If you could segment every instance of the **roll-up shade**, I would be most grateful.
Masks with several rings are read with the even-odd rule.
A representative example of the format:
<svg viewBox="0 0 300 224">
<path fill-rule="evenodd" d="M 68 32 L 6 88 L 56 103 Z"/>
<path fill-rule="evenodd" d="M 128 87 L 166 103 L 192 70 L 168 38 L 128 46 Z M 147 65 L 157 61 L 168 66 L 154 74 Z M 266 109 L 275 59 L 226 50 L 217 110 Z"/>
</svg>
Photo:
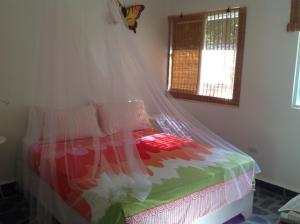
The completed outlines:
<svg viewBox="0 0 300 224">
<path fill-rule="evenodd" d="M 288 25 L 287 26 L 287 31 L 290 32 L 300 31 L 300 0 L 291 0 L 291 12 L 290 21 Z"/>
<path fill-rule="evenodd" d="M 195 18 L 195 20 L 180 19 L 175 21 L 172 28 L 173 30 L 172 51 L 172 68 L 171 87 L 173 91 L 179 91 L 183 92 L 196 93 L 198 88 L 199 75 L 200 63 L 201 52 L 203 43 L 203 23 L 202 18 L 200 15 L 199 18 Z"/>
</svg>

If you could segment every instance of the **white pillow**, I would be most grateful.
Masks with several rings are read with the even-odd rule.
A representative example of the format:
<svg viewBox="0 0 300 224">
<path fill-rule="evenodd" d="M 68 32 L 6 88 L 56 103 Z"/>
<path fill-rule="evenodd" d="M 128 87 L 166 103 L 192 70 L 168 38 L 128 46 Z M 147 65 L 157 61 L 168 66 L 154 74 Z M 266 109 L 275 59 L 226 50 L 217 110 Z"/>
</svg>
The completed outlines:
<svg viewBox="0 0 300 224">
<path fill-rule="evenodd" d="M 294 211 L 298 213 L 300 213 L 300 195 L 296 196 L 296 197 L 292 199 L 288 202 L 282 207 L 278 210 L 279 212 L 290 211 Z"/>
<path fill-rule="evenodd" d="M 43 140 L 50 141 L 54 140 L 57 141 L 63 140 L 83 138 L 88 137 L 100 137 L 104 135 L 100 128 L 98 124 L 97 117 L 97 113 L 95 107 L 92 105 L 88 105 L 72 109 L 54 109 L 50 111 L 44 111 L 44 118 L 43 131 L 42 136 Z"/>
<path fill-rule="evenodd" d="M 119 103 L 115 103 L 97 104 L 98 118 L 101 128 L 108 134 L 112 134 L 119 131 L 123 128 L 127 128 L 133 130 L 140 130 L 145 129 L 152 128 L 149 118 L 149 116 L 145 110 L 144 102 L 139 100 L 125 102 Z"/>
</svg>

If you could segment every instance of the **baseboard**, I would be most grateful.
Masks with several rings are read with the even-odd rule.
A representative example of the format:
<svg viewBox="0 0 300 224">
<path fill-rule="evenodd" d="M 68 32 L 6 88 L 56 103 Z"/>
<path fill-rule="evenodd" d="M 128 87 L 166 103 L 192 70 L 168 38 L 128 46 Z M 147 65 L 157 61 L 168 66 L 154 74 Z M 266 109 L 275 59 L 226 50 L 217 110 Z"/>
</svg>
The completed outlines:
<svg viewBox="0 0 300 224">
<path fill-rule="evenodd" d="M 296 186 L 291 186 L 281 183 L 274 181 L 271 179 L 267 178 L 264 176 L 260 174 L 259 173 L 256 177 L 256 179 L 269 183 L 274 185 L 279 186 L 288 190 L 296 192 L 300 194 L 300 188 L 299 188 L 300 186 L 294 187 Z"/>
<path fill-rule="evenodd" d="M 16 179 L 8 179 L 4 181 L 0 181 L 0 186 L 12 183 L 17 182 Z"/>
<path fill-rule="evenodd" d="M 256 179 L 256 186 L 281 195 L 290 198 L 292 198 L 298 195 L 299 193 L 296 192 L 282 187 L 265 181 L 264 180 Z"/>
</svg>

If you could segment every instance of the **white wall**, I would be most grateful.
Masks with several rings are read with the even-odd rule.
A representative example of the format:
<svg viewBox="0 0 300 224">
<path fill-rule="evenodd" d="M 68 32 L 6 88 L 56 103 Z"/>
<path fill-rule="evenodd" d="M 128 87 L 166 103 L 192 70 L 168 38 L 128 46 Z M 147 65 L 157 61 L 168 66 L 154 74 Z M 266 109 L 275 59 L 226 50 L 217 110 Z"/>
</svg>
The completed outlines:
<svg viewBox="0 0 300 224">
<path fill-rule="evenodd" d="M 28 102 L 27 94 L 25 91 L 30 85 L 28 78 L 30 74 L 32 63 L 32 53 L 34 45 L 34 15 L 37 10 L 35 2 L 40 0 L 28 0 L 24 1 L 18 0 L 0 0 L 0 98 L 8 100 L 12 103 L 8 106 L 0 104 L 0 135 L 6 136 L 8 140 L 5 144 L 0 145 L 0 184 L 16 180 L 16 175 L 17 155 L 21 153 L 22 145 L 21 140 L 25 133 L 26 129 Z M 146 4 L 146 8 L 138 22 L 139 26 L 137 32 L 137 40 L 145 54 L 150 66 L 153 68 L 158 78 L 163 77 L 165 66 L 161 66 L 161 62 L 166 60 L 164 56 L 163 50 L 166 45 L 166 37 L 164 31 L 167 26 L 165 7 L 159 0 L 143 0 L 137 2 Z M 107 0 L 100 0 L 104 7 L 106 7 Z M 137 1 L 125 1 L 128 3 Z"/>
<path fill-rule="evenodd" d="M 6 143 L 0 146 L 0 183 L 11 181 L 15 179 L 15 169 L 17 150 L 21 150 L 21 139 L 24 134 L 26 126 L 26 96 L 23 90 L 26 85 L 31 63 L 32 39 L 32 26 L 33 20 L 32 13 L 34 9 L 34 5 L 26 4 L 28 2 L 13 0 L 1 0 L 0 3 L 0 98 L 11 101 L 9 106 L 7 106 L 0 104 L 0 135 L 4 135 L 8 139 Z"/>
<path fill-rule="evenodd" d="M 257 153 L 252 155 L 256 158 L 261 167 L 262 171 L 260 178 L 275 184 L 300 192 L 300 110 L 291 109 L 291 101 L 293 84 L 297 39 L 297 33 L 286 33 L 286 26 L 289 20 L 290 6 L 290 0 L 200 0 L 169 0 L 169 15 L 184 13 L 189 13 L 221 8 L 226 8 L 230 6 L 247 6 L 248 11 L 244 60 L 242 79 L 242 89 L 239 107 L 224 106 L 190 101 L 181 101 L 183 105 L 207 126 L 223 137 L 246 151 L 252 147 L 257 148 Z"/>
</svg>

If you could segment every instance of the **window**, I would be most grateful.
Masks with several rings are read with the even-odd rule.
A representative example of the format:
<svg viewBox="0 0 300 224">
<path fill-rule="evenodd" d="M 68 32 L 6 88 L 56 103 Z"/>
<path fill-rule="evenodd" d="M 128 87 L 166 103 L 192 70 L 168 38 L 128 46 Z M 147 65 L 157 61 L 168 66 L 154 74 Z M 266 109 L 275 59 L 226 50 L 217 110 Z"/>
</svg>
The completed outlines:
<svg viewBox="0 0 300 224">
<path fill-rule="evenodd" d="M 297 57 L 295 73 L 294 85 L 293 92 L 292 107 L 300 109 L 300 73 L 300 54 L 300 35 L 298 34 L 299 35 L 298 38 L 297 56 Z"/>
<path fill-rule="evenodd" d="M 300 36 L 298 33 L 298 39 L 296 67 L 295 70 L 295 75 L 293 93 L 292 103 L 292 107 L 299 109 L 300 109 Z M 287 31 L 290 32 L 299 32 L 300 30 L 300 0 L 291 0 L 291 11 L 290 20 L 287 26 Z"/>
<path fill-rule="evenodd" d="M 188 99 L 235 105 L 239 104 L 244 42 L 246 15 L 246 8 L 236 8 L 228 10 L 229 9 L 181 16 L 175 16 L 169 17 L 170 35 L 169 67 L 168 76 L 168 90 L 174 97 Z"/>
</svg>

